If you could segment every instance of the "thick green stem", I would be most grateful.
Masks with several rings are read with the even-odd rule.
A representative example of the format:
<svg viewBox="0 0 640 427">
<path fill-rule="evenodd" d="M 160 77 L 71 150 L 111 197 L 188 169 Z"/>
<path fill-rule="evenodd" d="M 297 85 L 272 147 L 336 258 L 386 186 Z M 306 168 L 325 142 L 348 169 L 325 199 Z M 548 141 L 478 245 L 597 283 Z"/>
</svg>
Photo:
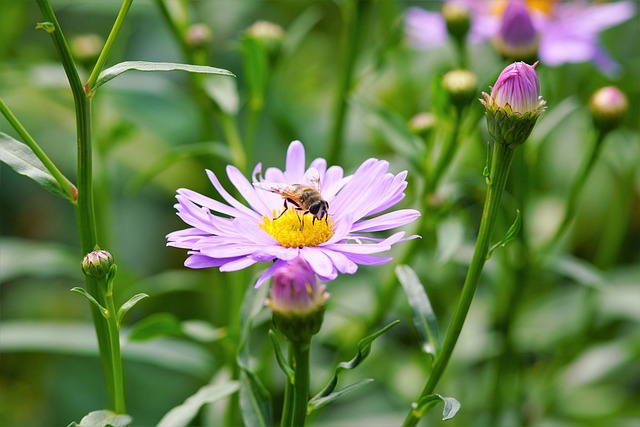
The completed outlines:
<svg viewBox="0 0 640 427">
<path fill-rule="evenodd" d="M 133 0 L 124 0 L 115 22 L 95 65 L 89 78 L 86 84 L 86 93 L 90 93 L 104 67 L 116 38 L 123 24 Z"/>
<path fill-rule="evenodd" d="M 287 377 L 285 386 L 283 407 L 281 421 L 281 427 L 287 427 L 291 426 L 293 411 L 293 403 L 294 383 L 290 381 L 290 377 Z M 295 357 L 293 347 L 293 345 L 288 345 L 288 362 L 290 366 L 295 366 Z"/>
<path fill-rule="evenodd" d="M 0 97 L 0 110 L 10 124 L 20 136 L 25 144 L 33 151 L 36 156 L 43 164 L 59 184 L 61 189 L 66 195 L 69 200 L 74 204 L 77 202 L 77 189 L 59 170 L 28 132 L 22 125 Z"/>
<path fill-rule="evenodd" d="M 56 48 L 61 57 L 61 61 L 71 88 L 75 106 L 77 134 L 77 171 L 78 181 L 77 185 L 78 193 L 75 209 L 81 247 L 83 255 L 91 252 L 98 243 L 93 196 L 92 175 L 91 107 L 91 100 L 85 92 L 64 35 L 51 6 L 48 0 L 36 0 L 44 18 L 53 25 L 53 29 L 50 33 Z M 92 317 L 98 341 L 101 363 L 106 381 L 107 392 L 113 409 L 124 408 L 124 395 L 116 393 L 116 385 L 123 380 L 115 377 L 119 374 L 113 370 L 114 365 L 110 330 L 108 322 L 94 305 L 90 304 Z M 95 279 L 86 275 L 86 282 L 87 290 L 103 307 L 107 304 L 104 290 Z"/>
<path fill-rule="evenodd" d="M 339 164 L 347 111 L 349 94 L 351 90 L 355 65 L 358 54 L 364 18 L 364 10 L 370 2 L 366 0 L 346 0 L 343 11 L 344 28 L 341 46 L 340 68 L 338 72 L 338 79 L 332 111 L 328 164 Z"/>
<path fill-rule="evenodd" d="M 578 199 L 589 175 L 600 153 L 606 133 L 596 131 L 596 139 L 590 148 L 590 151 L 585 158 L 570 188 L 566 204 L 562 221 L 550 241 L 544 247 L 541 253 L 547 252 L 555 247 L 560 239 L 566 232 L 571 222 L 574 218 Z"/>
<path fill-rule="evenodd" d="M 112 291 L 110 289 L 105 295 L 106 303 L 108 328 L 111 352 L 111 369 L 113 373 L 113 389 L 114 411 L 120 414 L 126 414 L 123 372 L 120 348 L 119 327 L 117 320 L 117 311 L 114 303 Z"/>
<path fill-rule="evenodd" d="M 418 400 L 425 396 L 432 394 L 450 359 L 462 329 L 480 279 L 490 245 L 494 227 L 499 210 L 499 205 L 507 180 L 510 167 L 515 151 L 503 144 L 493 143 L 494 149 L 486 197 L 477 240 L 470 266 L 464 283 L 459 303 L 452 320 L 440 352 L 436 357 L 431 374 Z M 422 415 L 420 411 L 411 410 L 404 421 L 404 426 L 416 426 Z"/>
<path fill-rule="evenodd" d="M 298 342 L 290 342 L 290 346 L 293 348 L 294 360 L 294 372 L 293 397 L 291 423 L 291 427 L 299 427 L 305 425 L 309 395 L 310 370 L 309 369 L 310 345 L 310 340 Z"/>
</svg>

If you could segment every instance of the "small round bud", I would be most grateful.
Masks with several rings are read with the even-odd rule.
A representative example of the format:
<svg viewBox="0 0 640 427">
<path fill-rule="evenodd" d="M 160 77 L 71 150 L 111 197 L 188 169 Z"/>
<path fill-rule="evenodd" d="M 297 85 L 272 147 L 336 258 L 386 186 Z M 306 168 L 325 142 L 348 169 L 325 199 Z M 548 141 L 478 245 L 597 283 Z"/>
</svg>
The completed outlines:
<svg viewBox="0 0 640 427">
<path fill-rule="evenodd" d="M 447 72 L 443 77 L 442 83 L 449 96 L 452 103 L 456 108 L 460 109 L 466 106 L 475 98 L 477 87 L 477 76 L 472 72 L 467 70 L 459 69 Z"/>
<path fill-rule="evenodd" d="M 471 16 L 468 8 L 461 4 L 455 3 L 444 3 L 441 12 L 446 24 L 447 30 L 451 37 L 460 43 L 464 43 L 471 26 Z"/>
<path fill-rule="evenodd" d="M 628 101 L 624 93 L 614 86 L 607 86 L 596 91 L 591 97 L 589 101 L 589 106 L 595 126 L 602 131 L 607 132 L 619 126 L 628 110 Z"/>
<path fill-rule="evenodd" d="M 263 43 L 269 52 L 276 52 L 280 49 L 285 37 L 285 33 L 281 26 L 268 21 L 257 21 L 246 30 L 247 35 L 254 38 Z"/>
<path fill-rule="evenodd" d="M 513 60 L 535 61 L 539 40 L 537 32 L 533 24 L 532 18 L 525 4 L 520 0 L 514 0 L 509 2 L 503 15 L 499 30 L 497 35 L 494 39 L 494 45 L 496 49 L 503 57 Z"/>
<path fill-rule="evenodd" d="M 85 275 L 98 279 L 107 277 L 108 274 L 114 264 L 113 256 L 106 250 L 96 250 L 87 254 L 82 261 L 82 269 Z"/>
<path fill-rule="evenodd" d="M 270 292 L 270 297 L 265 304 L 272 310 L 274 323 L 289 341 L 304 341 L 309 339 L 319 331 L 323 320 L 325 304 L 329 296 L 324 285 L 318 285 L 314 272 L 302 258 L 296 258 L 292 262 L 276 271 L 273 277 Z"/>
<path fill-rule="evenodd" d="M 544 112 L 546 103 L 540 95 L 540 84 L 535 68 L 537 62 L 532 66 L 522 62 L 515 62 L 503 70 L 492 89 L 490 95 L 483 92 L 484 99 L 480 100 L 486 108 L 486 118 L 488 131 L 495 141 L 510 146 L 515 146 L 521 144 L 527 139 L 540 115 Z"/>
<path fill-rule="evenodd" d="M 212 32 L 210 27 L 203 23 L 197 23 L 192 25 L 187 29 L 186 38 L 186 44 L 193 49 L 201 48 L 207 46 L 211 41 L 213 37 Z"/>
<path fill-rule="evenodd" d="M 73 37 L 70 42 L 70 49 L 74 57 L 81 63 L 89 63 L 94 61 L 98 58 L 104 43 L 103 39 L 98 34 L 84 34 Z"/>
<path fill-rule="evenodd" d="M 422 112 L 413 116 L 409 121 L 408 125 L 411 132 L 419 135 L 423 135 L 427 133 L 435 127 L 436 123 L 436 116 L 432 113 L 426 112 Z"/>
</svg>

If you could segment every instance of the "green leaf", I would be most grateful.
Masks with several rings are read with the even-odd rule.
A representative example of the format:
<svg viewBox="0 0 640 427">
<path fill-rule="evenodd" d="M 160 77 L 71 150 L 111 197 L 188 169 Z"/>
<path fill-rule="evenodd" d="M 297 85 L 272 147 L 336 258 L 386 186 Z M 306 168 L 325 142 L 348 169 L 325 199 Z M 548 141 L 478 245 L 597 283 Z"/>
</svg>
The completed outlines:
<svg viewBox="0 0 640 427">
<path fill-rule="evenodd" d="M 149 295 L 144 293 L 140 293 L 133 296 L 120 307 L 117 314 L 117 324 L 120 325 L 122 319 L 131 308 L 141 300 L 145 298 L 149 297 Z"/>
<path fill-rule="evenodd" d="M 464 243 L 465 230 L 463 221 L 459 216 L 450 215 L 442 220 L 437 227 L 437 250 L 436 250 L 438 262 L 443 264 L 450 260 L 453 256 L 457 254 Z"/>
<path fill-rule="evenodd" d="M 419 337 L 422 350 L 426 353 L 431 355 L 435 358 L 439 351 L 441 346 L 437 319 L 430 303 L 429 299 L 423 286 L 413 269 L 406 265 L 398 265 L 395 270 L 397 276 L 403 288 L 410 306 L 413 316 L 413 322 Z"/>
<path fill-rule="evenodd" d="M 236 381 L 231 381 L 221 384 L 213 384 L 204 386 L 198 390 L 195 394 L 187 398 L 184 403 L 173 408 L 160 420 L 158 427 L 180 427 L 189 425 L 189 422 L 195 417 L 202 406 L 206 404 L 216 402 L 221 400 L 236 392 L 240 387 L 240 383 Z"/>
<path fill-rule="evenodd" d="M 516 217 L 514 221 L 503 238 L 502 240 L 492 246 L 489 250 L 486 257 L 487 261 L 491 256 L 492 254 L 497 248 L 504 247 L 510 242 L 515 239 L 520 230 L 521 226 L 521 218 L 520 211 L 516 209 Z"/>
<path fill-rule="evenodd" d="M 118 427 L 128 427 L 132 421 L 132 417 L 125 414 L 117 414 L 109 410 L 96 410 L 98 411 L 93 411 L 83 417 L 79 424 L 73 423 L 71 424 L 80 427 L 103 427 L 107 426 Z"/>
<path fill-rule="evenodd" d="M 284 357 L 282 353 L 280 343 L 277 336 L 276 332 L 272 330 L 269 330 L 269 336 L 271 340 L 273 346 L 277 362 L 291 384 L 293 384 L 294 380 L 295 373 Z"/>
<path fill-rule="evenodd" d="M 313 399 L 309 404 L 307 412 L 311 413 L 326 406 L 342 396 L 361 387 L 374 381 L 373 379 L 364 379 L 348 386 L 336 392 L 333 392 L 327 396 L 317 399 Z"/>
<path fill-rule="evenodd" d="M 92 304 L 100 311 L 103 316 L 103 317 L 107 318 L 108 317 L 108 313 L 107 309 L 100 304 L 92 295 L 90 295 L 88 291 L 83 288 L 79 287 L 75 287 L 70 290 L 71 291 L 80 294 L 87 298 L 91 304 Z"/>
<path fill-rule="evenodd" d="M 444 402 L 443 415 L 442 413 L 444 422 L 454 417 L 457 413 L 461 406 L 459 402 L 455 398 L 449 397 L 444 397 L 438 394 L 431 394 L 421 398 L 419 402 L 412 404 L 414 414 L 419 418 L 428 412 L 440 402 Z"/>
<path fill-rule="evenodd" d="M 187 64 L 162 62 L 132 61 L 125 61 L 102 71 L 99 76 L 92 90 L 93 91 L 110 80 L 125 72 L 133 70 L 137 71 L 150 72 L 182 71 L 194 73 L 213 74 L 219 75 L 234 76 L 234 74 L 227 70 L 212 67 Z"/>
<path fill-rule="evenodd" d="M 588 262 L 569 255 L 565 255 L 552 258 L 554 259 L 549 263 L 549 268 L 557 273 L 570 278 L 580 285 L 597 290 L 603 291 L 610 286 L 610 280 L 604 277 L 601 271 L 596 267 Z"/>
<path fill-rule="evenodd" d="M 237 363 L 241 370 L 241 377 L 242 386 L 240 390 L 240 404 L 243 421 L 246 426 L 254 426 L 269 427 L 273 425 L 273 419 L 271 397 L 269 393 L 250 366 L 249 339 L 253 321 L 264 307 L 264 302 L 268 289 L 267 285 L 257 289 L 250 289 L 246 292 L 241 309 L 241 332 L 236 359 Z"/>
<path fill-rule="evenodd" d="M 249 98 L 249 102 L 253 108 L 258 109 L 263 108 L 268 81 L 268 57 L 266 48 L 259 40 L 247 34 L 242 41 L 242 51 L 245 79 L 248 90 Z"/>
<path fill-rule="evenodd" d="M 204 90 L 211 100 L 215 102 L 218 107 L 229 115 L 234 116 L 238 113 L 240 104 L 239 103 L 239 96 L 236 81 L 235 79 L 229 79 L 207 78 L 204 82 Z"/>
<path fill-rule="evenodd" d="M 282 50 L 283 56 L 289 56 L 293 54 L 301 44 L 311 30 L 321 19 L 323 15 L 322 9 L 317 5 L 312 5 L 303 12 L 299 14 L 287 29 L 286 31 L 287 37 L 284 38 Z"/>
<path fill-rule="evenodd" d="M 0 241 L 0 284 L 23 276 L 44 278 L 48 279 L 59 276 L 70 279 L 77 280 L 80 269 L 80 260 L 76 249 L 68 246 L 40 241 L 3 237 Z"/>
<path fill-rule="evenodd" d="M 180 336 L 183 332 L 182 326 L 179 319 L 174 315 L 170 313 L 155 313 L 143 319 L 135 324 L 130 332 L 129 339 L 132 341 L 145 341 L 164 336 Z"/>
<path fill-rule="evenodd" d="M 372 342 L 392 327 L 399 323 L 399 320 L 396 320 L 375 333 L 364 338 L 358 342 L 358 352 L 354 358 L 347 362 L 341 362 L 336 368 L 335 373 L 331 381 L 315 396 L 309 402 L 311 406 L 315 405 L 316 401 L 330 395 L 336 389 L 339 374 L 344 370 L 352 370 L 361 364 L 368 356 L 370 354 Z"/>
<path fill-rule="evenodd" d="M 0 131 L 0 161 L 5 163 L 16 172 L 33 180 L 46 190 L 56 195 L 69 200 L 57 181 L 31 149 L 25 144 Z"/>
<path fill-rule="evenodd" d="M 196 341 L 204 343 L 213 343 L 227 336 L 227 332 L 226 328 L 217 328 L 209 322 L 198 320 L 186 320 L 181 323 L 183 334 L 188 337 Z"/>
</svg>

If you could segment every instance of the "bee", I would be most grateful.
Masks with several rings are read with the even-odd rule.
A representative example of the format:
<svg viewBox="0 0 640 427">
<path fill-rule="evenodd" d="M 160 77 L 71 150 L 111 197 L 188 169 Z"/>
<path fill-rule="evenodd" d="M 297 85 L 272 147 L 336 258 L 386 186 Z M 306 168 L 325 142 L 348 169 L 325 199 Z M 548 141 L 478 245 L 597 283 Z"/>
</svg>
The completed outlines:
<svg viewBox="0 0 640 427">
<path fill-rule="evenodd" d="M 257 188 L 281 195 L 284 200 L 284 210 L 274 219 L 278 219 L 288 210 L 290 206 L 296 211 L 296 216 L 300 211 L 303 215 L 308 214 L 313 215 L 312 224 L 317 220 L 324 220 L 328 222 L 328 211 L 329 205 L 327 201 L 323 199 L 320 190 L 320 179 L 317 169 L 311 168 L 305 175 L 304 180 L 309 184 L 291 184 L 263 182 L 254 182 L 253 185 Z M 298 216 L 301 226 L 301 231 L 305 223 L 302 218 Z"/>
</svg>

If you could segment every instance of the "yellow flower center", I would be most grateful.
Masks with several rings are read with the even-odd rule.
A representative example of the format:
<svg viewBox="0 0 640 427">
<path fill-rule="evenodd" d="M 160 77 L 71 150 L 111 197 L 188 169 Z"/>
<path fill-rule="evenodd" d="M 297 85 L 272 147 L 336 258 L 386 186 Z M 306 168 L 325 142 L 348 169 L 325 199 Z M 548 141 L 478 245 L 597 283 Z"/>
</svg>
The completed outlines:
<svg viewBox="0 0 640 427">
<path fill-rule="evenodd" d="M 546 15 L 550 14 L 555 4 L 556 0 L 524 0 L 530 12 L 531 11 L 537 11 L 542 13 Z M 506 0 L 494 0 L 491 11 L 494 15 L 501 16 L 506 8 L 508 1 Z"/>
<path fill-rule="evenodd" d="M 316 246 L 329 240 L 333 235 L 332 224 L 328 216 L 320 220 L 316 219 L 314 223 L 312 214 L 308 214 L 296 213 L 294 209 L 289 209 L 283 215 L 278 218 L 279 213 L 273 210 L 273 218 L 268 216 L 264 216 L 260 227 L 277 240 L 282 247 L 293 247 Z"/>
</svg>

